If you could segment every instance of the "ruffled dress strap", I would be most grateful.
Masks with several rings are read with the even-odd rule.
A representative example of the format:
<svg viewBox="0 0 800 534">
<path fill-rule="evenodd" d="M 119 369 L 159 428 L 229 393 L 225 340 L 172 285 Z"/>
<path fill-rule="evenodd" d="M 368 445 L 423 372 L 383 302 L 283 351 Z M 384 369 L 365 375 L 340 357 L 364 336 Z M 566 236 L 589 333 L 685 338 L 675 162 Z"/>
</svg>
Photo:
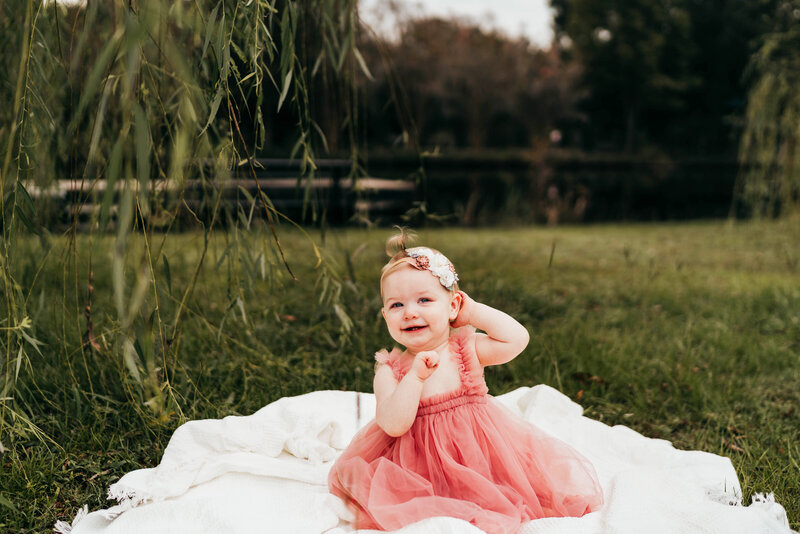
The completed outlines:
<svg viewBox="0 0 800 534">
<path fill-rule="evenodd" d="M 456 357 L 460 376 L 462 383 L 462 392 L 465 394 L 485 394 L 489 391 L 485 383 L 483 369 L 478 359 L 475 349 L 475 344 L 476 332 L 474 327 L 470 326 L 466 326 L 453 331 L 449 339 L 451 353 Z"/>
<path fill-rule="evenodd" d="M 391 368 L 395 379 L 399 382 L 406 373 L 410 366 L 410 362 L 401 358 L 403 352 L 398 348 L 396 347 L 390 352 L 385 349 L 376 352 L 374 356 L 377 364 L 386 364 Z"/>
</svg>

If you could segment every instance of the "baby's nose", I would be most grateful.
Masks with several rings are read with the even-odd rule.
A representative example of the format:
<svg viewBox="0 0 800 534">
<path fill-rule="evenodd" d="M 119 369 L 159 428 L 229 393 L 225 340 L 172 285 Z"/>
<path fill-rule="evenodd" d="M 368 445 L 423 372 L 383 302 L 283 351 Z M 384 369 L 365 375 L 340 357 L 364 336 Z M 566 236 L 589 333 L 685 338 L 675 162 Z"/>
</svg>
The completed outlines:
<svg viewBox="0 0 800 534">
<path fill-rule="evenodd" d="M 404 314 L 406 318 L 412 318 L 417 316 L 418 314 L 416 306 L 411 305 L 404 307 Z"/>
</svg>

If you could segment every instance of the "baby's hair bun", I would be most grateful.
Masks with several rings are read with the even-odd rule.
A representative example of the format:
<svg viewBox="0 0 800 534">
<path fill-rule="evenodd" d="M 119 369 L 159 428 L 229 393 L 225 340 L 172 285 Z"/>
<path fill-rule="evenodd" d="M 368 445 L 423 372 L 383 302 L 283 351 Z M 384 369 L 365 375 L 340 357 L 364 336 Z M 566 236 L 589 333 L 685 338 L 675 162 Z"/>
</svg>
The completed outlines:
<svg viewBox="0 0 800 534">
<path fill-rule="evenodd" d="M 393 257 L 406 249 L 407 244 L 415 239 L 416 235 L 405 227 L 395 226 L 394 228 L 400 232 L 387 239 L 385 251 L 389 257 Z"/>
</svg>

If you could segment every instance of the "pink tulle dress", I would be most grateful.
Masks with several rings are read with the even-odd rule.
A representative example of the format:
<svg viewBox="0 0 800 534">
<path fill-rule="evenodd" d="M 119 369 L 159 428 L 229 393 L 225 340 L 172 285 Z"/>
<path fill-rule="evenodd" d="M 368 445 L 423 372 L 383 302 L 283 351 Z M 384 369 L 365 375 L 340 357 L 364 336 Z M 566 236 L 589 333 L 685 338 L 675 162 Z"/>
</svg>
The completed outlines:
<svg viewBox="0 0 800 534">
<path fill-rule="evenodd" d="M 589 461 L 572 448 L 517 417 L 490 397 L 474 348 L 474 330 L 462 327 L 450 336 L 450 352 L 458 365 L 462 385 L 457 391 L 422 399 L 413 426 L 400 437 L 390 437 L 373 420 L 360 431 L 332 467 L 329 477 L 330 492 L 343 499 L 355 514 L 354 527 L 361 529 L 395 530 L 429 517 L 446 516 L 461 518 L 489 533 L 516 533 L 523 521 L 545 517 L 581 516 L 600 507 L 604 498 L 594 469 Z M 390 366 L 399 381 L 410 368 L 410 360 L 402 357 L 399 348 L 390 352 L 382 351 L 375 355 L 378 361 Z"/>
</svg>

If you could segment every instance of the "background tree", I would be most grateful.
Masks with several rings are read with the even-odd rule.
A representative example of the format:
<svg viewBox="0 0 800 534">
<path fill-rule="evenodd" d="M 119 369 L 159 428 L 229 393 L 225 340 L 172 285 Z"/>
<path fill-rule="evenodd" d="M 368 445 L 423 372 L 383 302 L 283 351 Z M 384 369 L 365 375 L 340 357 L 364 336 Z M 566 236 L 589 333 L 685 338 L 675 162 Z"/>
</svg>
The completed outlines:
<svg viewBox="0 0 800 534">
<path fill-rule="evenodd" d="M 556 23 L 561 43 L 570 43 L 571 55 L 584 66 L 583 83 L 589 95 L 584 104 L 594 132 L 603 132 L 619 146 L 630 152 L 636 149 L 647 127 L 643 117 L 654 108 L 670 108 L 676 106 L 692 81 L 686 74 L 689 21 L 684 8 L 650 0 L 636 0 L 628 2 L 575 0 L 555 0 L 552 5 L 556 8 Z"/>
<path fill-rule="evenodd" d="M 487 32 L 467 21 L 436 18 L 407 18 L 401 25 L 399 38 L 394 42 L 385 42 L 374 39 L 365 40 L 363 50 L 377 82 L 369 89 L 370 129 L 378 134 L 378 144 L 389 143 L 403 135 L 417 135 L 422 146 L 450 148 L 463 147 L 474 149 L 508 146 L 529 146 L 533 139 L 545 136 L 559 120 L 572 114 L 577 99 L 574 84 L 578 71 L 574 65 L 565 65 L 557 54 L 537 49 L 524 39 L 512 39 L 499 32 Z M 396 115 L 398 108 L 414 120 L 415 128 Z"/>
<path fill-rule="evenodd" d="M 745 74 L 750 58 L 757 49 L 762 35 L 772 28 L 771 18 L 778 0 L 717 0 L 713 1 L 693 0 L 685 5 L 691 19 L 690 41 L 694 52 L 689 61 L 689 70 L 698 82 L 691 85 L 685 95 L 685 102 L 677 116 L 655 118 L 664 127 L 657 139 L 659 143 L 693 154 L 734 154 L 737 150 L 750 82 Z"/>
<path fill-rule="evenodd" d="M 746 118 L 746 126 L 741 140 L 740 159 L 742 166 L 738 196 L 756 215 L 785 215 L 797 212 L 800 199 L 800 152 L 797 145 L 800 138 L 800 2 L 786 2 L 779 4 L 775 14 L 773 31 L 764 36 L 758 52 L 753 56 L 750 66 L 750 72 L 755 81 L 749 94 Z"/>
<path fill-rule="evenodd" d="M 706 153 L 710 150 L 717 152 L 730 152 L 735 148 L 736 130 L 734 117 L 742 112 L 746 91 L 742 78 L 743 70 L 754 47 L 754 39 L 766 29 L 767 15 L 775 1 L 706 2 L 691 0 L 636 0 L 621 2 L 614 0 L 552 0 L 558 43 L 565 55 L 580 62 L 586 71 L 581 83 L 588 95 L 581 108 L 588 114 L 587 143 L 591 147 L 597 138 L 611 140 L 603 148 L 634 150 L 647 145 L 673 152 Z"/>
</svg>

